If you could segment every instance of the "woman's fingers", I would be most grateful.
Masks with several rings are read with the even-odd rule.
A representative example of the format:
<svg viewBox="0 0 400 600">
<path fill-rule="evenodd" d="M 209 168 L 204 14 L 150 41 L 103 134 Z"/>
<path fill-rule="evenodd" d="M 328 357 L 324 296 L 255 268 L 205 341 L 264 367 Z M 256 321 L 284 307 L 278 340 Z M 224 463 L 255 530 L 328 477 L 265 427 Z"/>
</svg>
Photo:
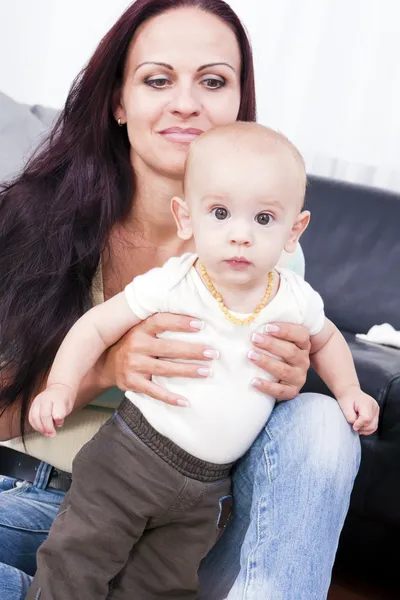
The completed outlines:
<svg viewBox="0 0 400 600">
<path fill-rule="evenodd" d="M 303 385 L 305 380 L 305 372 L 303 368 L 293 366 L 270 356 L 253 350 L 249 354 L 248 356 L 251 361 L 274 378 L 283 383 L 288 385 L 295 386 L 297 389 Z"/>
<path fill-rule="evenodd" d="M 300 349 L 309 351 L 310 347 L 310 336 L 307 328 L 301 325 L 290 323 L 273 323 L 266 325 L 266 333 L 267 333 L 275 338 L 278 338 L 294 344 Z"/>
<path fill-rule="evenodd" d="M 260 377 L 255 380 L 260 390 L 267 394 L 276 397 L 277 401 L 293 399 L 304 385 L 310 363 L 309 354 L 310 343 L 308 331 L 305 327 L 288 323 L 267 325 L 271 333 L 253 335 L 252 340 L 255 347 L 248 353 L 248 358 L 261 369 L 278 381 L 274 382 L 268 381 Z M 279 331 L 275 331 L 278 326 Z"/>
<path fill-rule="evenodd" d="M 258 390 L 263 393 L 274 398 L 279 402 L 282 401 L 291 400 L 298 395 L 298 387 L 278 382 L 270 381 L 258 377 L 252 381 L 252 385 Z"/>
<path fill-rule="evenodd" d="M 145 356 L 138 356 L 136 361 L 135 370 L 131 372 L 133 376 L 142 374 L 144 375 L 170 377 L 203 378 L 211 376 L 212 372 L 211 366 L 189 363 L 174 362 L 165 360 L 160 360 Z M 130 381 L 128 374 L 127 381 Z"/>
<path fill-rule="evenodd" d="M 266 334 L 262 335 L 257 333 L 252 336 L 252 341 L 255 346 L 281 359 L 286 363 L 308 369 L 309 365 L 309 352 L 301 349 L 293 343 L 289 341 L 278 339 Z"/>
<path fill-rule="evenodd" d="M 186 316 L 169 313 L 157 313 L 147 318 L 141 325 L 142 330 L 145 331 L 151 335 L 155 335 L 166 331 L 185 332 L 195 332 L 204 328 L 204 323 L 201 321 L 193 317 Z"/>
<path fill-rule="evenodd" d="M 195 344 L 196 336 L 193 336 L 193 342 L 157 338 L 158 334 L 168 331 L 175 331 L 195 333 L 204 327 L 203 323 L 191 317 L 161 313 L 150 317 L 130 330 L 121 340 L 107 351 L 99 367 L 103 380 L 109 385 L 116 385 L 123 390 L 131 390 L 148 394 L 154 398 L 175 405 L 179 404 L 173 394 L 169 394 L 158 386 L 150 386 L 152 376 L 196 378 L 204 378 L 211 375 L 210 362 L 219 357 L 218 351 L 203 344 Z"/>
<path fill-rule="evenodd" d="M 215 359 L 219 357 L 219 353 L 216 349 L 200 344 L 196 344 L 194 339 L 193 343 L 189 342 L 183 342 L 175 340 L 169 340 L 149 338 L 148 339 L 149 348 L 144 348 L 143 351 L 150 350 L 149 354 L 159 357 L 172 359 L 193 360 L 198 360 L 202 361 Z"/>
<path fill-rule="evenodd" d="M 136 375 L 135 378 L 135 382 L 134 391 L 145 394 L 150 397 L 170 405 L 183 407 L 184 408 L 189 406 L 189 402 L 185 397 L 174 394 L 168 391 L 164 388 L 156 384 L 142 376 Z"/>
</svg>

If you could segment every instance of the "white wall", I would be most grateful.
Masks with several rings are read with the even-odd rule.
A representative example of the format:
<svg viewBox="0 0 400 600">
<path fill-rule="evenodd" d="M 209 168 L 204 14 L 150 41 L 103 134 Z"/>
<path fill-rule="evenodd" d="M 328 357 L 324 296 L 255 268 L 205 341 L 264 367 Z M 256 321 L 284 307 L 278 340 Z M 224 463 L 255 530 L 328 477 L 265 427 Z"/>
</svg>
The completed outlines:
<svg viewBox="0 0 400 600">
<path fill-rule="evenodd" d="M 74 78 L 84 65 L 103 36 L 129 4 L 129 0 L 0 0 L 0 90 L 21 102 L 44 104 L 58 108 L 64 104 L 69 88 Z"/>
</svg>

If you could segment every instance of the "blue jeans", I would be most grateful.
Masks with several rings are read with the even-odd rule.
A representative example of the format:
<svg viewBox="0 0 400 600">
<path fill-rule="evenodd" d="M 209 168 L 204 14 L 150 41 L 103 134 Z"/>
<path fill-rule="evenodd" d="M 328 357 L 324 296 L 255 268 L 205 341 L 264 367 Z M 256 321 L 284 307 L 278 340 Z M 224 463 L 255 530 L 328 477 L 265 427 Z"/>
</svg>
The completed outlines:
<svg viewBox="0 0 400 600">
<path fill-rule="evenodd" d="M 221 539 L 203 562 L 200 569 L 200 600 L 326 600 L 339 536 L 348 508 L 350 496 L 360 459 L 360 446 L 358 437 L 346 422 L 336 400 L 316 394 L 302 394 L 295 399 L 276 406 L 267 425 L 248 452 L 236 465 L 233 477 L 234 512 L 230 523 Z M 0 599 L 5 600 L 23 600 L 35 568 L 34 553 L 45 537 L 64 494 L 47 488 L 46 473 L 50 469 L 44 464 L 34 486 L 24 484 L 12 488 L 14 482 L 6 479 L 0 498 Z"/>
</svg>

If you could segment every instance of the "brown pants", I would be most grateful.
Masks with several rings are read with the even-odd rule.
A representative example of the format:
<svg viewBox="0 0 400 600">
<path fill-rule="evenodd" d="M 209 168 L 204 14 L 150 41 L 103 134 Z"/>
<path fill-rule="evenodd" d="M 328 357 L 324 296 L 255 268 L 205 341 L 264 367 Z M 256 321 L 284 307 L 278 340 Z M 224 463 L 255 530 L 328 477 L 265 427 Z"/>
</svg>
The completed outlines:
<svg viewBox="0 0 400 600">
<path fill-rule="evenodd" d="M 217 465 L 202 461 L 190 455 L 153 429 L 134 405 L 125 399 L 114 416 L 78 454 L 73 464 L 72 485 L 46 540 L 40 548 L 37 555 L 38 569 L 26 600 L 154 600 L 158 599 L 193 600 L 198 592 L 197 570 L 200 562 L 210 550 L 223 530 L 229 517 L 231 504 L 229 472 L 231 465 Z"/>
</svg>

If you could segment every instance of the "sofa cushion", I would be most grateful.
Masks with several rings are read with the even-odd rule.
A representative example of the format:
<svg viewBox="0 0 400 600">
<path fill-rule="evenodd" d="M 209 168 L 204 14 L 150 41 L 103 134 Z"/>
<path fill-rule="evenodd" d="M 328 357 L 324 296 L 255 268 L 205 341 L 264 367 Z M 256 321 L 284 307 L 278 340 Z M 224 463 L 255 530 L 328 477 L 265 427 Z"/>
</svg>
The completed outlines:
<svg viewBox="0 0 400 600">
<path fill-rule="evenodd" d="M 327 315 L 340 329 L 357 333 L 366 333 L 373 325 L 386 322 L 400 330 L 400 310 L 399 306 L 400 290 L 400 238 L 399 234 L 400 212 L 400 196 L 386 191 L 340 182 L 311 177 L 306 197 L 306 206 L 311 212 L 311 222 L 302 239 L 302 246 L 305 256 L 307 281 L 320 292 L 324 300 Z"/>
<path fill-rule="evenodd" d="M 33 151 L 48 132 L 59 111 L 39 106 L 30 107 L 17 102 L 0 91 L 0 182 L 10 179 L 17 174 Z"/>
</svg>

